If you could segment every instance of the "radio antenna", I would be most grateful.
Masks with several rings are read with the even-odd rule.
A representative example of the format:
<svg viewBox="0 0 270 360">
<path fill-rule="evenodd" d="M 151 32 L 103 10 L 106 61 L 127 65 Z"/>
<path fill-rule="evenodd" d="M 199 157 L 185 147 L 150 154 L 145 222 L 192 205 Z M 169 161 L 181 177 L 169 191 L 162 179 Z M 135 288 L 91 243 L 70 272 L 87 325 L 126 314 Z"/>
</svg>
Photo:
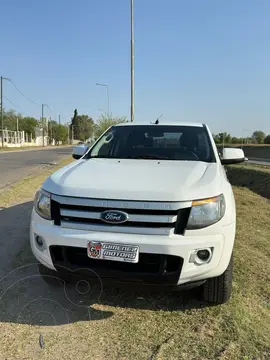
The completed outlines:
<svg viewBox="0 0 270 360">
<path fill-rule="evenodd" d="M 159 120 L 163 115 L 162 113 L 159 118 L 158 117 L 154 124 L 159 124 Z"/>
</svg>

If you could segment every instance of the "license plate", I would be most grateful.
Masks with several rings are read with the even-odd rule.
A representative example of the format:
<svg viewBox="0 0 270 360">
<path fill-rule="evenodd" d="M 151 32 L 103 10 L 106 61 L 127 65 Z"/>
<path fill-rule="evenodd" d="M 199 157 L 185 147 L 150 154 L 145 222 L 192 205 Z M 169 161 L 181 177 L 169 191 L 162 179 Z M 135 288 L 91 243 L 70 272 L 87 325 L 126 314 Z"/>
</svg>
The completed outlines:
<svg viewBox="0 0 270 360">
<path fill-rule="evenodd" d="M 139 259 L 139 246 L 110 243 L 96 242 L 89 241 L 87 245 L 87 253 L 90 258 L 94 259 L 98 259 L 127 262 L 134 263 L 138 263 Z"/>
</svg>

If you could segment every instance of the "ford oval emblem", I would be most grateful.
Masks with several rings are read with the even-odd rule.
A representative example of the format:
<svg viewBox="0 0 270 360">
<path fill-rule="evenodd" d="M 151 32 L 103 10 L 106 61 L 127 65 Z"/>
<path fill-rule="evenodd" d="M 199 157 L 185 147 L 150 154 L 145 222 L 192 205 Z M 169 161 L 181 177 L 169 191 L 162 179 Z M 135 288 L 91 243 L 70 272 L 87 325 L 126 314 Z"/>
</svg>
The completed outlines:
<svg viewBox="0 0 270 360">
<path fill-rule="evenodd" d="M 116 210 L 109 210 L 102 212 L 100 215 L 100 219 L 105 222 L 107 223 L 114 224 L 120 224 L 125 222 L 128 221 L 128 214 L 124 212 Z"/>
</svg>

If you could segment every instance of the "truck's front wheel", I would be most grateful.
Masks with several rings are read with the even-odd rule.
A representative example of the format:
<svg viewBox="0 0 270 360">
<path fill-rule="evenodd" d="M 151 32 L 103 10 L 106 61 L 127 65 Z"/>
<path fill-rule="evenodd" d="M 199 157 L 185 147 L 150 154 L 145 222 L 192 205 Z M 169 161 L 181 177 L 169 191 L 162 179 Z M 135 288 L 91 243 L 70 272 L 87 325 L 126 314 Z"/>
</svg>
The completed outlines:
<svg viewBox="0 0 270 360">
<path fill-rule="evenodd" d="M 48 285 L 57 287 L 61 285 L 64 281 L 68 281 L 68 277 L 66 277 L 60 276 L 58 272 L 53 270 L 46 267 L 42 264 L 38 264 L 39 272 L 42 278 Z"/>
<path fill-rule="evenodd" d="M 217 305 L 225 303 L 230 299 L 232 290 L 232 285 L 233 263 L 233 255 L 232 255 L 228 266 L 224 273 L 220 276 L 208 279 L 203 286 L 203 299 L 208 302 Z"/>
</svg>

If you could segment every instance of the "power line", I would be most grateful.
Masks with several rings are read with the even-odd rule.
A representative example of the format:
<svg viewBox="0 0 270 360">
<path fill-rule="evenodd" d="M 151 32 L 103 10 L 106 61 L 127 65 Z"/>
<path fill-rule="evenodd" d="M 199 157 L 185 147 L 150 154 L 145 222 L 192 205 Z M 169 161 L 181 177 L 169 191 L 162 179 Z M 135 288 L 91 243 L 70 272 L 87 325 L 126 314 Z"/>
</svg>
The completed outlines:
<svg viewBox="0 0 270 360">
<path fill-rule="evenodd" d="M 18 116 L 19 113 L 22 117 L 26 117 L 35 118 L 35 116 L 31 116 L 33 115 L 18 112 L 17 109 L 13 109 L 11 110 L 16 110 Z M 15 104 L 10 100 L 3 95 L 3 98 L 10 103 L 16 108 L 19 107 L 19 106 Z"/>
<path fill-rule="evenodd" d="M 4 96 L 2 97 L 10 103 L 17 108 L 17 105 L 15 104 L 10 100 Z"/>
<path fill-rule="evenodd" d="M 52 111 L 50 107 L 48 106 L 50 105 L 45 104 L 48 109 L 49 109 L 50 113 L 52 113 Z"/>
<path fill-rule="evenodd" d="M 26 96 L 23 92 L 19 90 L 17 86 L 13 83 L 11 79 L 9 79 L 10 82 L 14 87 L 22 96 L 35 105 L 39 106 L 40 107 L 41 105 L 35 102 Z"/>
</svg>

